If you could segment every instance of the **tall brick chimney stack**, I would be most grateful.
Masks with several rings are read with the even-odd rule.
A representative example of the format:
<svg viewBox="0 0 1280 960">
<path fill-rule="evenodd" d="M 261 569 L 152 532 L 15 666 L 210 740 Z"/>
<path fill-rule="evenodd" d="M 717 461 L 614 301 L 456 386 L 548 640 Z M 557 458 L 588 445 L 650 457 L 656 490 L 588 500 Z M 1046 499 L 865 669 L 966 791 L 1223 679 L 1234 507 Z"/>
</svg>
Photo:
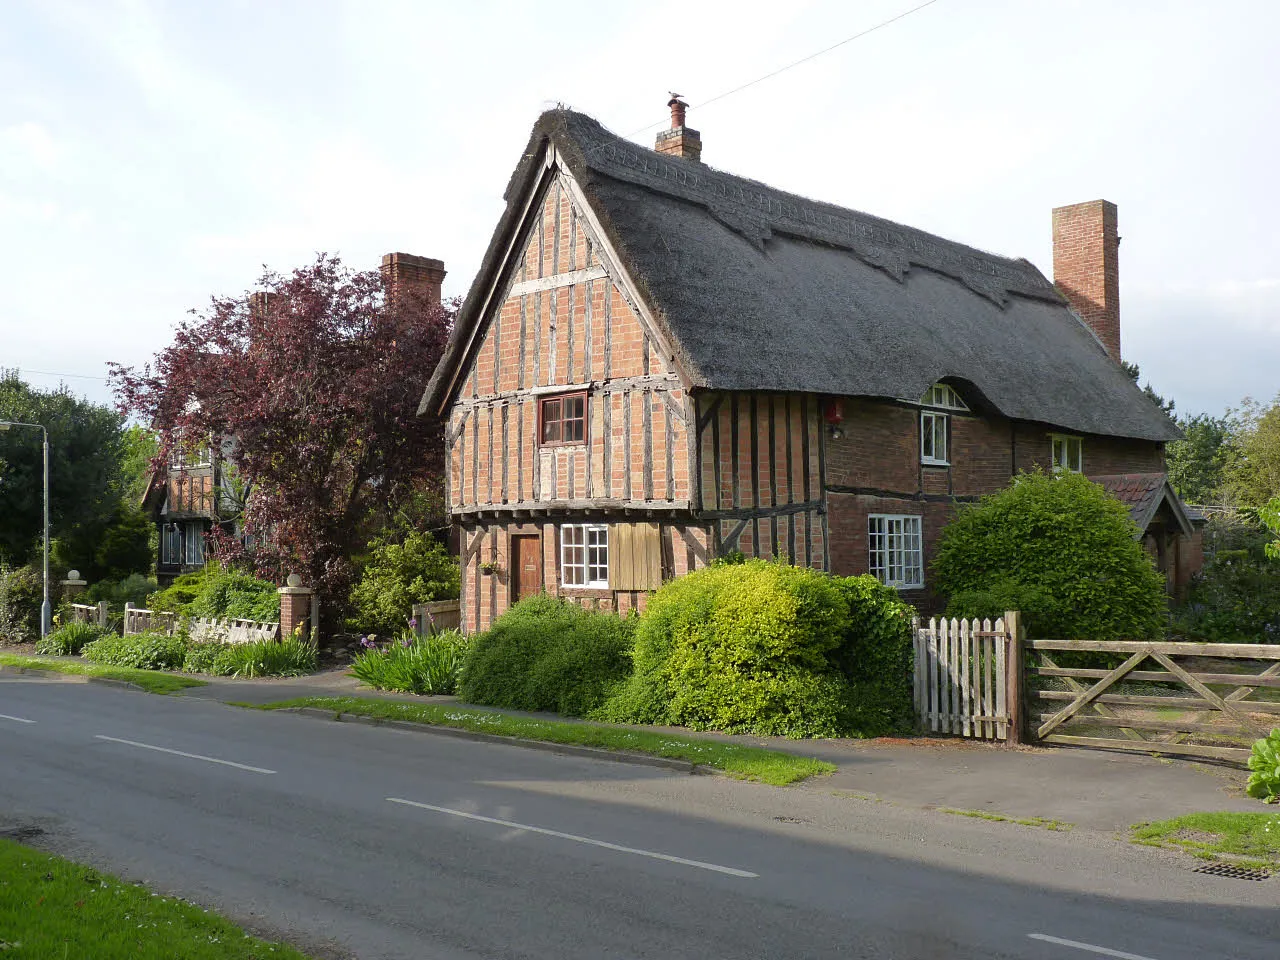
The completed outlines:
<svg viewBox="0 0 1280 960">
<path fill-rule="evenodd" d="M 1073 308 L 1095 333 L 1113 360 L 1119 363 L 1121 359 L 1119 303 L 1118 251 L 1119 243 L 1117 206 L 1109 201 L 1096 200 L 1055 208 L 1052 212 L 1054 283 Z"/>
<path fill-rule="evenodd" d="M 656 139 L 655 150 L 660 153 L 681 157 L 690 160 L 700 162 L 702 146 L 699 132 L 685 126 L 685 116 L 687 108 L 680 95 L 673 93 L 667 104 L 671 110 L 671 128 L 660 132 Z"/>
<path fill-rule="evenodd" d="M 381 272 L 388 281 L 392 294 L 401 289 L 419 292 L 431 305 L 439 305 L 441 301 L 441 286 L 446 273 L 442 260 L 423 257 L 400 252 L 384 254 L 381 263 Z"/>
</svg>

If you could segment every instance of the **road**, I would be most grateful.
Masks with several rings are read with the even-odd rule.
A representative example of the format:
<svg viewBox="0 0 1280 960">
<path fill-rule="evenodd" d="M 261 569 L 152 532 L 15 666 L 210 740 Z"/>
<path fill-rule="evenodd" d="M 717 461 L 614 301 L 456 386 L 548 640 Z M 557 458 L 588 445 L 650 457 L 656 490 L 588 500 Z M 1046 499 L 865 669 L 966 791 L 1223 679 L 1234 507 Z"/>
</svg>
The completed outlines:
<svg viewBox="0 0 1280 960">
<path fill-rule="evenodd" d="M 0 678 L 0 828 L 35 824 L 52 848 L 219 910 L 258 932 L 284 936 L 322 956 L 374 958 L 849 957 L 1070 959 L 1097 956 L 1159 960 L 1275 958 L 1280 940 L 1280 881 L 1251 882 L 1203 876 L 1163 855 L 1090 832 L 1056 833 L 833 795 L 819 782 L 788 789 L 485 743 L 240 709 L 198 699 L 150 696 L 98 685 Z"/>
</svg>

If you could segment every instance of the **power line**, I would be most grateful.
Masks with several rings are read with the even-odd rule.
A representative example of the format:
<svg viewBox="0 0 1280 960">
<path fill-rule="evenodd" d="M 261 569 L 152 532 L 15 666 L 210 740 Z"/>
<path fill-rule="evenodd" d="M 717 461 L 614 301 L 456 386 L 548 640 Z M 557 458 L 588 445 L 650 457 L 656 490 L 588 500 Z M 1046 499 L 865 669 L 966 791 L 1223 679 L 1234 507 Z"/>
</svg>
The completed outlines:
<svg viewBox="0 0 1280 960">
<path fill-rule="evenodd" d="M 795 67 L 806 63 L 847 44 L 893 24 L 938 2 L 938 0 L 926 0 L 926 1 L 902 13 L 874 25 L 829 46 L 792 62 L 695 105 L 691 105 L 690 109 L 696 110 L 707 106 L 781 74 Z M 665 120 L 645 126 L 627 135 L 628 139 L 664 124 Z"/>
<path fill-rule="evenodd" d="M 73 378 L 80 379 L 91 379 L 106 382 L 110 379 L 102 376 L 61 372 L 43 371 L 18 367 L 14 368 L 20 376 L 23 373 L 47 376 L 52 376 Z"/>
</svg>

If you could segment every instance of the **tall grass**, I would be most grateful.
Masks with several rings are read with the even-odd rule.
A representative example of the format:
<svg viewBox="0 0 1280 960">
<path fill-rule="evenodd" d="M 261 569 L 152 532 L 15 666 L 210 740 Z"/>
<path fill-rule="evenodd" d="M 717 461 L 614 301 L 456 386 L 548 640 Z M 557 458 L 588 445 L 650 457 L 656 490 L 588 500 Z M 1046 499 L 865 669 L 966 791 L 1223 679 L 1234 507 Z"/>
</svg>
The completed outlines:
<svg viewBox="0 0 1280 960">
<path fill-rule="evenodd" d="M 356 657 L 352 664 L 352 673 L 361 681 L 379 690 L 419 694 L 452 694 L 456 689 L 460 670 L 466 653 L 468 640 L 457 630 L 446 630 L 423 638 L 416 638 L 409 634 L 385 647 L 371 647 Z"/>
<path fill-rule="evenodd" d="M 62 626 L 37 642 L 35 651 L 40 654 L 69 656 L 78 655 L 86 645 L 100 639 L 104 634 L 104 630 L 95 624 L 78 621 L 73 621 Z"/>
<path fill-rule="evenodd" d="M 300 634 L 296 634 L 280 640 L 267 639 L 229 645 L 215 658 L 215 671 L 222 675 L 246 678 L 274 676 L 297 676 L 313 672 L 317 669 L 318 657 L 317 645 L 314 639 L 304 639 Z"/>
</svg>

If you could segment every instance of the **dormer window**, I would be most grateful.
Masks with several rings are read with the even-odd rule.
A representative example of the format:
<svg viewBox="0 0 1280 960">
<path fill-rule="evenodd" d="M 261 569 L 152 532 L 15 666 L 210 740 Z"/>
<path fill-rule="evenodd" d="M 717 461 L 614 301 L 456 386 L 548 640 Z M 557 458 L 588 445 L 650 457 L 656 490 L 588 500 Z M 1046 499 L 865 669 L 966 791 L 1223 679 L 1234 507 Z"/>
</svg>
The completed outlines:
<svg viewBox="0 0 1280 960">
<path fill-rule="evenodd" d="M 1079 473 L 1083 471 L 1082 447 L 1082 438 L 1078 436 L 1051 434 L 1051 455 L 1054 472 L 1074 472 Z"/>
<path fill-rule="evenodd" d="M 923 410 L 921 414 L 920 424 L 921 432 L 921 463 L 930 466 L 949 466 L 948 443 L 949 435 L 948 414 L 934 410 Z M 969 411 L 967 406 L 952 387 L 943 383 L 937 383 L 930 387 L 921 399 L 921 405 L 942 410 Z"/>
<path fill-rule="evenodd" d="M 928 389 L 920 401 L 922 406 L 939 408 L 958 411 L 966 411 L 970 409 L 953 387 L 944 383 L 936 383 Z"/>
</svg>

